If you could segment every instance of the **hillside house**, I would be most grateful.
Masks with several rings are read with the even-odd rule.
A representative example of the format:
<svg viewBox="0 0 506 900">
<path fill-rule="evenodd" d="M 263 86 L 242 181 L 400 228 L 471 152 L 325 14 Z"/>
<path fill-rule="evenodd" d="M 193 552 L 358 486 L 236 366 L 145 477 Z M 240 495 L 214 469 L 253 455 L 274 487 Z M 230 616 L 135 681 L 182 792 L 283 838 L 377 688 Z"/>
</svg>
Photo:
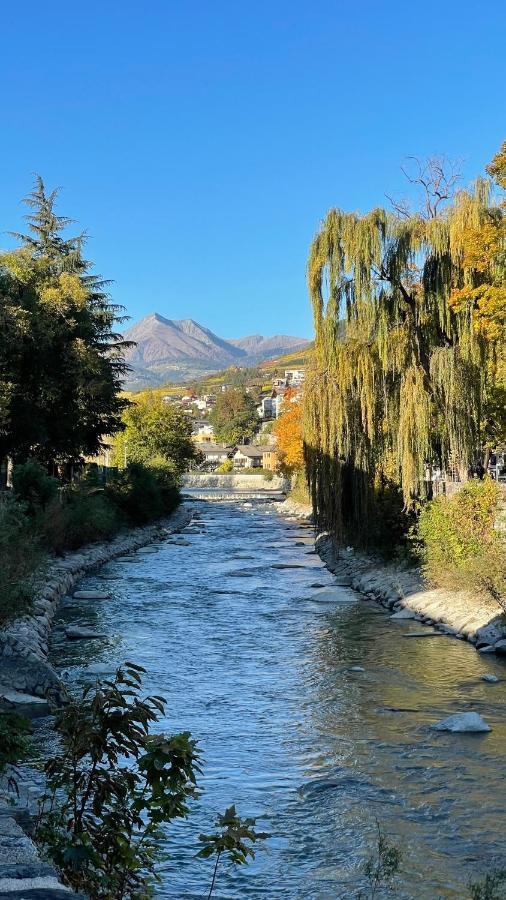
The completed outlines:
<svg viewBox="0 0 506 900">
<path fill-rule="evenodd" d="M 300 387 L 304 383 L 305 375 L 305 371 L 302 369 L 295 369 L 291 370 L 285 370 L 285 382 L 288 387 Z"/>
<path fill-rule="evenodd" d="M 233 464 L 235 469 L 239 469 L 262 468 L 264 454 L 273 452 L 271 447 L 259 447 L 251 445 L 239 445 L 236 450 L 233 456 Z"/>
<path fill-rule="evenodd" d="M 214 436 L 214 428 L 212 424 L 210 424 L 208 420 L 194 420 L 193 426 L 192 437 L 197 442 L 211 442 Z"/>
<path fill-rule="evenodd" d="M 215 399 L 212 395 L 203 395 L 202 397 L 196 398 L 192 401 L 192 405 L 196 407 L 200 412 L 204 412 L 211 409 L 214 405 Z"/>
<path fill-rule="evenodd" d="M 268 420 L 275 417 L 274 405 L 274 401 L 271 396 L 263 397 L 257 409 L 257 413 L 259 418 Z"/>
<path fill-rule="evenodd" d="M 280 413 L 283 400 L 283 396 L 275 391 L 270 395 L 262 398 L 260 405 L 257 408 L 258 417 L 267 420 L 277 418 Z"/>
<path fill-rule="evenodd" d="M 204 442 L 199 445 L 199 449 L 203 455 L 205 463 L 218 466 L 233 455 L 234 448 L 223 444 L 208 442 Z"/>
</svg>

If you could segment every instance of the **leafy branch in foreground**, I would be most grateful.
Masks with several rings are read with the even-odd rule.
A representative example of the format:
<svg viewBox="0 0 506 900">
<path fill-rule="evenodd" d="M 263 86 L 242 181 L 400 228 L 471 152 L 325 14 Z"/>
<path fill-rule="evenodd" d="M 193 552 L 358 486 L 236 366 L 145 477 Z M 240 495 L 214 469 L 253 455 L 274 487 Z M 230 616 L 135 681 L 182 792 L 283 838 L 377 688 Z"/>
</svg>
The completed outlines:
<svg viewBox="0 0 506 900">
<path fill-rule="evenodd" d="M 56 723 L 61 749 L 46 765 L 47 791 L 41 800 L 35 838 L 60 870 L 66 882 L 76 891 L 82 890 L 93 900 L 118 900 L 149 897 L 151 884 L 158 879 L 155 870 L 162 824 L 187 816 L 189 798 L 194 794 L 199 766 L 199 756 L 196 745 L 187 732 L 171 736 L 150 734 L 150 728 L 165 711 L 165 701 L 159 696 L 140 697 L 142 668 L 126 662 L 112 680 L 99 682 L 94 690 L 86 689 L 82 697 L 73 700 L 57 714 Z"/>
<path fill-rule="evenodd" d="M 173 735 L 153 734 L 152 727 L 165 714 L 165 700 L 158 696 L 141 697 L 143 668 L 127 661 L 110 680 L 99 681 L 93 689 L 88 686 L 81 697 L 70 699 L 68 705 L 57 713 L 55 725 L 60 742 L 58 753 L 45 764 L 47 791 L 40 801 L 35 833 L 36 840 L 60 871 L 65 882 L 75 891 L 82 891 L 92 900 L 145 900 L 152 895 L 153 885 L 160 880 L 156 869 L 163 837 L 163 827 L 188 815 L 190 801 L 196 793 L 196 778 L 201 771 L 198 747 L 188 732 Z M 198 856 L 217 854 L 217 864 L 224 851 L 234 863 L 245 863 L 248 856 L 254 856 L 250 844 L 264 837 L 253 830 L 254 820 L 240 820 L 232 806 L 219 820 L 221 833 L 200 838 L 207 843 Z M 216 880 L 216 864 L 211 892 Z"/>
<path fill-rule="evenodd" d="M 400 849 L 385 837 L 377 821 L 377 840 L 376 853 L 369 858 L 364 867 L 364 873 L 369 883 L 369 897 L 374 900 L 381 888 L 387 888 L 391 889 L 395 878 L 399 874 L 402 855 Z M 361 892 L 357 900 L 363 900 L 364 896 Z"/>
<path fill-rule="evenodd" d="M 220 831 L 210 835 L 200 834 L 199 839 L 204 845 L 197 855 L 201 857 L 208 858 L 215 855 L 216 859 L 211 885 L 207 900 L 211 898 L 215 886 L 218 868 L 221 857 L 224 853 L 232 863 L 239 865 L 247 863 L 249 857 L 254 858 L 255 854 L 252 845 L 258 841 L 266 839 L 269 834 L 254 831 L 255 820 L 248 818 L 242 819 L 238 816 L 234 804 L 227 809 L 223 815 L 219 815 L 216 823 Z"/>
</svg>

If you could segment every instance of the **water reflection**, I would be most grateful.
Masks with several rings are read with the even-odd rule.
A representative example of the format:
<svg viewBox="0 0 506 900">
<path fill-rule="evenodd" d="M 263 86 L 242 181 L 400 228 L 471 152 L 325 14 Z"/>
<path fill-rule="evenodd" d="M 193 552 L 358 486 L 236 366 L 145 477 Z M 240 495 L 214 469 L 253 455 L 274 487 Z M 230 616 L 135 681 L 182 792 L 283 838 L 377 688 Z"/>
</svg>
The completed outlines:
<svg viewBox="0 0 506 900">
<path fill-rule="evenodd" d="M 506 857 L 506 812 L 501 793 L 506 743 L 504 722 L 505 682 L 489 686 L 478 679 L 487 670 L 506 678 L 505 664 L 481 657 L 468 645 L 448 638 L 408 640 L 401 635 L 414 627 L 411 622 L 391 623 L 382 610 L 348 592 L 346 603 L 329 604 L 312 584 L 330 585 L 333 579 L 312 554 L 307 530 L 277 518 L 274 507 L 257 504 L 248 509 L 215 503 L 201 505 L 202 527 L 183 535 L 190 547 L 167 542 L 108 565 L 83 581 L 83 588 L 107 584 L 111 600 L 69 603 L 62 608 L 60 625 L 90 623 L 110 636 L 107 642 L 69 643 L 56 628 L 52 655 L 72 683 L 90 679 L 128 658 L 148 668 L 147 688 L 168 698 L 168 730 L 189 729 L 201 743 L 205 756 L 204 792 L 190 820 L 171 830 L 168 842 L 171 855 L 162 865 L 163 883 L 156 896 L 167 898 L 202 898 L 209 883 L 210 865 L 194 858 L 196 837 L 230 801 L 274 836 L 248 869 L 223 874 L 217 898 L 334 898 L 355 896 L 361 884 L 360 867 L 375 840 L 376 817 L 403 848 L 406 868 L 400 897 L 464 897 L 469 872 Z M 488 736 L 458 736 L 431 732 L 428 725 L 445 715 L 473 707 L 494 727 Z M 271 568 L 281 563 L 301 568 Z"/>
</svg>

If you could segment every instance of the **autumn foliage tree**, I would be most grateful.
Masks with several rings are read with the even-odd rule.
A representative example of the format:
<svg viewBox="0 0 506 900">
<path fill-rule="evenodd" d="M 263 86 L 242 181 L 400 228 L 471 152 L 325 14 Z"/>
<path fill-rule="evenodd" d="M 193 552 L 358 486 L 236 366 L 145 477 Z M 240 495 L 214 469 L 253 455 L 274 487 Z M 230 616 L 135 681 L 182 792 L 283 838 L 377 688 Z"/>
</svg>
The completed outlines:
<svg viewBox="0 0 506 900">
<path fill-rule="evenodd" d="M 334 531 L 339 538 L 367 538 L 368 523 L 375 519 L 377 483 L 393 480 L 400 488 L 406 510 L 412 508 L 424 494 L 424 473 L 428 461 L 436 461 L 441 468 L 456 466 L 464 479 L 480 447 L 484 449 L 484 410 L 501 407 L 497 397 L 504 349 L 505 263 L 505 205 L 489 180 L 481 178 L 468 190 L 456 189 L 456 174 L 435 158 L 424 164 L 415 162 L 416 172 L 410 180 L 421 191 L 422 202 L 414 212 L 405 204 L 395 204 L 393 209 L 376 208 L 362 215 L 332 208 L 311 245 L 307 276 L 315 322 L 315 350 L 305 388 L 305 458 L 317 523 Z M 500 189 L 504 181 L 504 146 L 489 168 Z M 496 436 L 502 428 L 494 421 Z"/>
<path fill-rule="evenodd" d="M 295 398 L 293 392 L 288 391 L 285 396 L 281 414 L 275 423 L 273 431 L 277 438 L 281 469 L 286 474 L 290 475 L 302 470 L 304 464 L 302 428 L 302 411 L 300 398 Z"/>
</svg>

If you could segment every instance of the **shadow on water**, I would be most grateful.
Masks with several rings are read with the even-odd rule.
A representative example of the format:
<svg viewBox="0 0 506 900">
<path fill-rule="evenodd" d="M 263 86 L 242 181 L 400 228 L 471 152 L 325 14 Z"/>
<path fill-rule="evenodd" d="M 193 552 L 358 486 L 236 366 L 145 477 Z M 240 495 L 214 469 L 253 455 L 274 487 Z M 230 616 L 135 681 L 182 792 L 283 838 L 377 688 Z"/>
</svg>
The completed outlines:
<svg viewBox="0 0 506 900">
<path fill-rule="evenodd" d="M 217 812 L 234 801 L 243 815 L 253 815 L 272 836 L 253 864 L 242 870 L 222 873 L 217 898 L 353 898 L 361 887 L 361 866 L 375 844 L 376 818 L 403 850 L 405 868 L 398 897 L 464 898 L 469 874 L 483 871 L 506 857 L 506 806 L 504 798 L 506 667 L 498 661 L 480 657 L 469 645 L 450 639 L 404 640 L 401 633 L 413 627 L 411 623 L 391 623 L 381 609 L 342 588 L 347 602 L 329 603 L 313 584 L 332 585 L 332 577 L 308 551 L 309 531 L 298 524 L 279 519 L 272 504 L 247 507 L 216 503 L 199 506 L 204 533 L 187 533 L 188 547 L 167 543 L 110 564 L 82 581 L 83 588 L 107 584 L 111 600 L 64 603 L 54 634 L 52 656 L 72 686 L 109 672 L 127 657 L 147 668 L 146 688 L 168 698 L 167 731 L 190 730 L 200 743 L 205 757 L 204 791 L 188 821 L 170 829 L 170 857 L 161 866 L 163 882 L 155 895 L 165 898 L 202 898 L 209 883 L 210 865 L 194 858 L 198 833 L 208 830 Z M 483 714 L 494 730 L 483 737 L 431 732 L 429 725 L 448 714 L 471 708 Z M 109 636 L 106 641 L 68 642 L 62 625 L 89 622 Z M 504 679 L 493 685 L 483 683 L 479 676 L 489 670 Z"/>
</svg>

